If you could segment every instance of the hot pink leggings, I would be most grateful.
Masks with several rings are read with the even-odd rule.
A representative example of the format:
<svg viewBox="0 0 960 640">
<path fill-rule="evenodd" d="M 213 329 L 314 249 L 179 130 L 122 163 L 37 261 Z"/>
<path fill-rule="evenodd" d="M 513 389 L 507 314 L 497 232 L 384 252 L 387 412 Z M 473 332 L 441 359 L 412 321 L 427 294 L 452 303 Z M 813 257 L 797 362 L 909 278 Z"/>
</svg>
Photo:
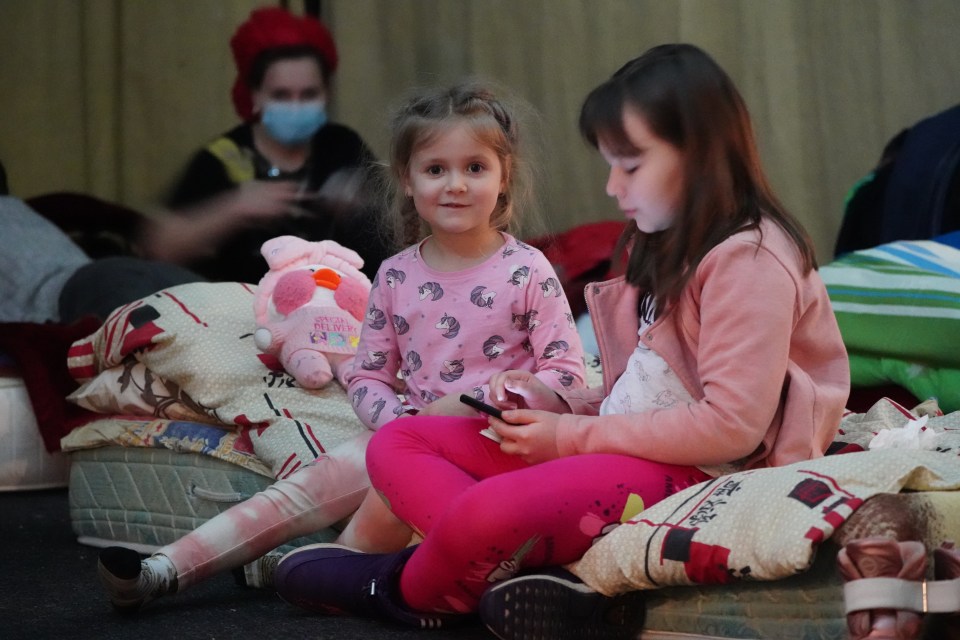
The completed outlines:
<svg viewBox="0 0 960 640">
<path fill-rule="evenodd" d="M 391 422 L 374 435 L 367 449 L 367 468 L 372 482 L 396 515 L 426 537 L 403 569 L 400 585 L 405 602 L 415 610 L 465 613 L 476 609 L 480 596 L 492 583 L 514 576 L 520 568 L 568 564 L 579 559 L 597 538 L 643 509 L 684 488 L 710 478 L 695 467 L 662 464 L 624 455 L 594 454 L 567 457 L 531 466 L 514 456 L 503 454 L 497 444 L 477 433 L 487 424 L 484 418 L 422 417 L 405 418 Z"/>
</svg>

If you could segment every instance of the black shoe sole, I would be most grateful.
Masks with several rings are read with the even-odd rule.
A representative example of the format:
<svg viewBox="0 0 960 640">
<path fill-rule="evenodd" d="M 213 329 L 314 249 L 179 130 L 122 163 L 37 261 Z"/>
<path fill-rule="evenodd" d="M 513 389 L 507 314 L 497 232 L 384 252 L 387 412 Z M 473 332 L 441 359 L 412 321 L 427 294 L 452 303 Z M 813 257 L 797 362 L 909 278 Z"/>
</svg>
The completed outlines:
<svg viewBox="0 0 960 640">
<path fill-rule="evenodd" d="M 480 616 L 487 628 L 500 640 L 631 640 L 638 637 L 645 619 L 645 607 L 642 592 L 635 591 L 609 598 L 590 589 L 583 584 L 547 575 L 532 575 L 515 578 L 490 588 L 480 601 Z"/>
</svg>

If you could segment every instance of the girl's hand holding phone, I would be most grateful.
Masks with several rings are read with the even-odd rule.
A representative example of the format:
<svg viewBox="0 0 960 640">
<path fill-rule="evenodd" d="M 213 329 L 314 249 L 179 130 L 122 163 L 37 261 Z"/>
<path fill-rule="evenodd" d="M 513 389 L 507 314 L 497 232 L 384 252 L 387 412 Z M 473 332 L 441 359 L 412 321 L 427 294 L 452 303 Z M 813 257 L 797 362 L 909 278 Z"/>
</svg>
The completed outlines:
<svg viewBox="0 0 960 640">
<path fill-rule="evenodd" d="M 459 398 L 460 402 L 496 419 L 502 419 L 501 411 L 497 408 L 480 401 L 469 395 L 465 394 L 461 394 Z M 502 441 L 500 437 L 495 431 L 488 427 L 482 430 L 478 433 L 498 443 Z"/>
<path fill-rule="evenodd" d="M 527 371 L 513 370 L 495 373 L 489 380 L 490 398 L 491 403 L 503 410 L 522 408 L 531 409 L 537 409 L 559 413 L 568 411 L 567 407 L 554 390 L 549 387 L 532 373 Z"/>
<path fill-rule="evenodd" d="M 505 453 L 518 456 L 529 464 L 536 464 L 561 457 L 556 442 L 556 434 L 560 416 L 559 414 L 546 411 L 522 409 L 503 411 L 503 419 L 489 418 L 490 428 L 501 437 L 500 448 Z"/>
<path fill-rule="evenodd" d="M 503 452 L 520 457 L 531 464 L 560 457 L 556 444 L 556 428 L 559 415 L 550 412 L 518 409 L 508 410 L 506 416 L 497 408 L 477 400 L 466 394 L 462 394 L 459 399 L 463 403 L 489 416 L 489 427 L 480 431 L 480 434 L 499 443 Z"/>
</svg>

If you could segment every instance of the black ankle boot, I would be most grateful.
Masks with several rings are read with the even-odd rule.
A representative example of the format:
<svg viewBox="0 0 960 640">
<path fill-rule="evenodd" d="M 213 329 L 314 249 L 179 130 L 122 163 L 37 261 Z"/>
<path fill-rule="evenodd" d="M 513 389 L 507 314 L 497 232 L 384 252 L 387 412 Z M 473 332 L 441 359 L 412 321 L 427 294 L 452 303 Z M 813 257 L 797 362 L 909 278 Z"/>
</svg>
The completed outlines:
<svg viewBox="0 0 960 640">
<path fill-rule="evenodd" d="M 98 571 L 100 581 L 115 609 L 121 613 L 130 614 L 137 612 L 143 605 L 165 594 L 177 591 L 177 581 L 175 571 L 171 566 L 171 573 L 162 575 L 152 571 L 145 571 L 141 555 L 135 551 L 122 547 L 107 547 L 99 552 Z"/>
<path fill-rule="evenodd" d="M 494 585 L 483 594 L 479 604 L 480 616 L 486 627 L 500 640 L 632 640 L 639 637 L 645 620 L 645 607 L 642 591 L 633 591 L 609 598 L 593 590 L 571 573 L 561 568 L 548 568 L 539 573 L 519 576 Z"/>
</svg>

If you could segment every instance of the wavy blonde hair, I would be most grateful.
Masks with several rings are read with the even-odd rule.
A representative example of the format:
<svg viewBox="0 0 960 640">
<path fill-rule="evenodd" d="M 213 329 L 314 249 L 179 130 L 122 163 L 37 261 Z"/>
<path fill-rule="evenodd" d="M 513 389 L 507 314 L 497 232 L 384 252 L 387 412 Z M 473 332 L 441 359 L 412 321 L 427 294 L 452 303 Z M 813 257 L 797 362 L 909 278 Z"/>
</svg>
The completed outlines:
<svg viewBox="0 0 960 640">
<path fill-rule="evenodd" d="M 396 246 L 403 247 L 416 243 L 430 233 L 414 207 L 413 199 L 405 194 L 402 186 L 408 174 L 411 158 L 416 151 L 453 126 L 467 126 L 478 141 L 493 150 L 501 164 L 505 187 L 498 200 L 490 221 L 493 228 L 514 234 L 518 234 L 517 210 L 533 208 L 532 174 L 521 153 L 520 127 L 515 112 L 486 85 L 477 81 L 468 81 L 450 87 L 421 91 L 395 111 L 391 120 L 391 137 L 389 175 L 390 179 L 384 189 L 389 202 L 388 211 L 389 231 Z"/>
</svg>

